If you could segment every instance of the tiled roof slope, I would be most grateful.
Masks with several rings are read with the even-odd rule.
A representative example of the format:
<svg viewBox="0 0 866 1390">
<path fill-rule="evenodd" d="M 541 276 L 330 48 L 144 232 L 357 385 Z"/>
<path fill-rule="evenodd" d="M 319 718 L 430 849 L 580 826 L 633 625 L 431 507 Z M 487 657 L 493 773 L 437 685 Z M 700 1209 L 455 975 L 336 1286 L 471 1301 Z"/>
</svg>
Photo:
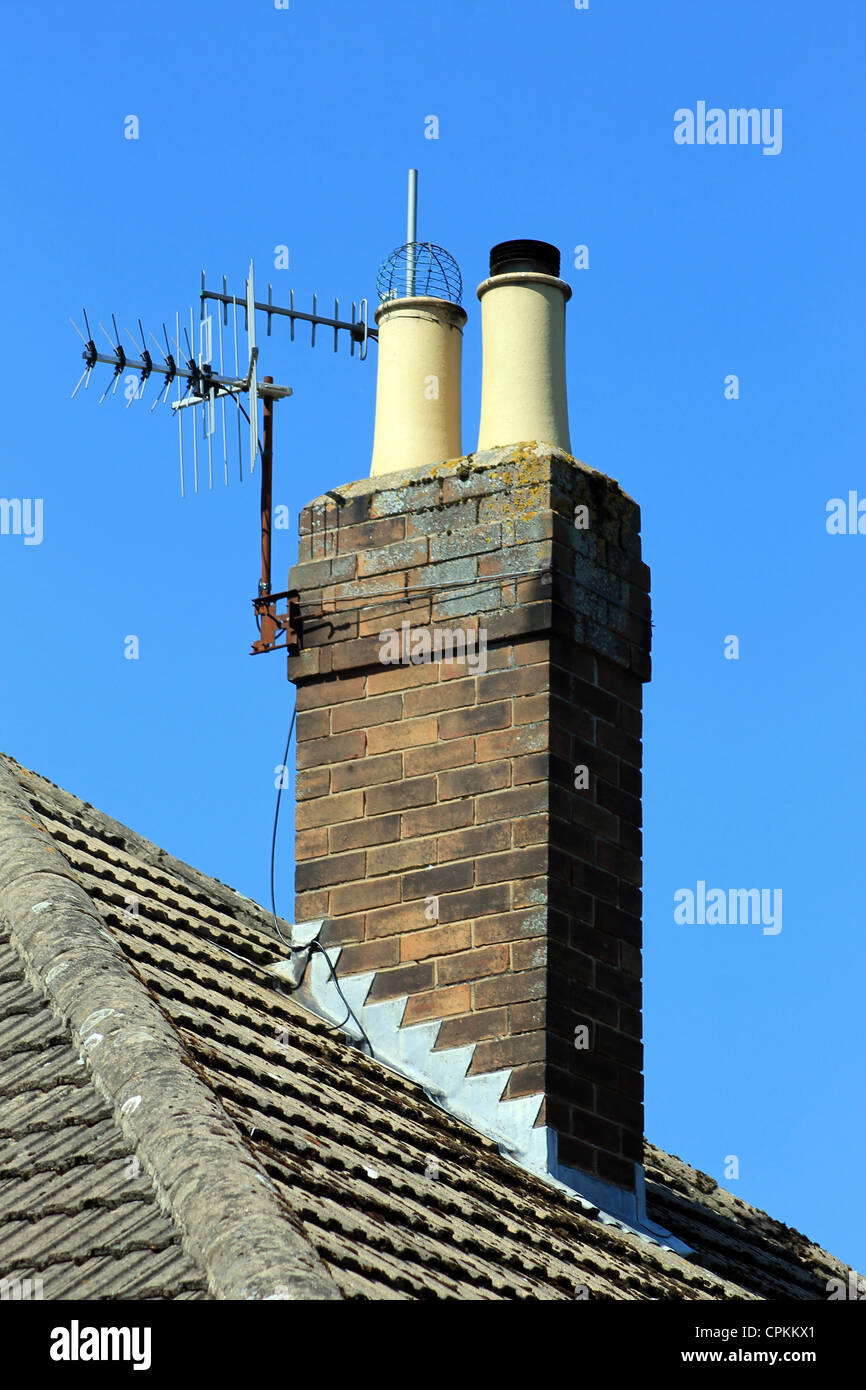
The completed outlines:
<svg viewBox="0 0 866 1390">
<path fill-rule="evenodd" d="M 159 1205 L 152 1182 L 140 1169 L 107 1104 L 93 1087 L 83 1057 L 71 1044 L 69 1030 L 26 979 L 23 963 L 11 944 L 8 931 L 0 923 L 0 1279 L 42 1282 L 45 1298 L 207 1298 L 203 1273 L 183 1254 L 179 1233 Z"/>
<path fill-rule="evenodd" d="M 119 944 L 149 1000 L 157 1001 L 209 1101 L 217 1101 L 265 1185 L 273 1192 L 293 1240 L 300 1233 L 342 1296 L 361 1299 L 488 1298 L 571 1299 L 581 1297 L 616 1299 L 824 1299 L 828 1278 L 847 1278 L 847 1268 L 803 1237 L 718 1188 L 712 1180 L 649 1145 L 646 1154 L 649 1215 L 695 1250 L 689 1259 L 624 1230 L 501 1157 L 493 1143 L 436 1107 L 419 1088 L 356 1050 L 277 987 L 263 969 L 279 955 L 268 914 L 252 901 L 181 863 L 124 827 L 7 758 L 0 761 L 0 818 L 11 787 L 25 796 L 35 825 L 43 827 L 108 934 Z M 56 1054 L 43 1055 L 42 1088 L 60 1091 L 76 1053 L 60 1041 Z M 31 1221 L 44 1201 L 59 1209 L 58 1243 L 67 1240 L 79 1208 L 60 1204 L 51 1186 L 34 1189 Z M 315 1263 L 282 1296 L 329 1297 Z M 245 1213 L 227 1216 L 223 1242 L 246 1243 Z M 192 1276 L 179 1268 L 160 1296 L 182 1296 Z M 231 1294 L 210 1279 L 217 1296 L 268 1296 L 262 1279 L 253 1292 Z M 6 1210 L 0 1187 L 0 1250 L 4 1249 Z M 181 1212 L 174 1224 L 190 1243 Z M 68 1296 L 89 1296 L 70 1282 Z M 92 1296 L 120 1296 L 106 1287 Z M 94 1170 L 92 1199 L 102 1175 Z"/>
</svg>

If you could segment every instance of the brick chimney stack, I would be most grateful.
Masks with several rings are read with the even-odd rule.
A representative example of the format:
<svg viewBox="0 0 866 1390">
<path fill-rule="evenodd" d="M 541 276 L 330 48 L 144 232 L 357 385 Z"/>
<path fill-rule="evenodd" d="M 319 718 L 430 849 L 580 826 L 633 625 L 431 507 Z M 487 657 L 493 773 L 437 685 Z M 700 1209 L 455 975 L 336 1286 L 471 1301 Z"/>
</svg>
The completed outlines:
<svg viewBox="0 0 866 1390">
<path fill-rule="evenodd" d="M 641 1018 L 641 696 L 650 672 L 649 572 L 640 559 L 639 509 L 611 479 L 575 461 L 554 441 L 524 442 L 351 483 L 314 501 L 301 513 L 299 562 L 290 575 L 303 615 L 303 650 L 288 663 L 297 691 L 296 921 L 326 920 L 320 936 L 377 1055 L 426 1083 L 452 1109 L 499 1139 L 518 1162 L 559 1179 L 624 1220 L 641 1221 L 643 1124 Z M 313 1007 L 344 1017 L 320 960 L 304 984 Z"/>
</svg>

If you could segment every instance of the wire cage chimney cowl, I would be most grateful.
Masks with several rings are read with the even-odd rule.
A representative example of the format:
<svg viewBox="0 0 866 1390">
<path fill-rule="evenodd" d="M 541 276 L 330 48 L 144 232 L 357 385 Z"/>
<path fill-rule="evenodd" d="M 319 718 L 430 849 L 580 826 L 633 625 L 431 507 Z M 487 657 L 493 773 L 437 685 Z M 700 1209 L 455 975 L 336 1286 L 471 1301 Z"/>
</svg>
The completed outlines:
<svg viewBox="0 0 866 1390">
<path fill-rule="evenodd" d="M 371 476 L 424 466 L 437 461 L 462 456 L 461 413 L 462 330 L 468 316 L 461 306 L 462 278 L 456 261 L 446 250 L 431 243 L 411 241 L 393 251 L 379 271 L 377 284 L 380 301 L 375 317 L 379 333 L 376 410 Z"/>
</svg>

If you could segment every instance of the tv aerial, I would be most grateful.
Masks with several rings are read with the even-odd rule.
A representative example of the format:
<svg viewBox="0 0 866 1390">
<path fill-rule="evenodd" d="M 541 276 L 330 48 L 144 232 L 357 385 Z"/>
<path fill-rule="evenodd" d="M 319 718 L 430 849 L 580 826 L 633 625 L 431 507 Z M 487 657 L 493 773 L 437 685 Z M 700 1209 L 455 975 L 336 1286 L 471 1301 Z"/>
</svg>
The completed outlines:
<svg viewBox="0 0 866 1390">
<path fill-rule="evenodd" d="M 127 353 L 112 313 L 112 333 L 98 323 L 111 351 L 99 351 L 84 309 L 84 332 L 70 319 L 83 344 L 84 369 L 71 395 L 88 386 L 97 363 L 113 368 L 99 401 L 100 405 L 123 384 L 127 407 L 145 399 L 152 377 L 155 395 L 149 410 L 168 403 L 177 417 L 181 497 L 186 495 L 184 421 L 186 412 L 192 411 L 192 489 L 198 493 L 206 458 L 209 490 L 214 487 L 214 469 L 221 451 L 224 482 L 229 483 L 229 453 L 235 450 L 234 432 L 229 429 L 227 406 L 236 409 L 238 479 L 243 482 L 245 452 L 250 475 L 261 457 L 261 575 L 253 604 L 259 634 L 251 653 L 300 649 L 300 613 L 296 591 L 271 592 L 271 549 L 274 410 L 276 402 L 292 395 L 292 387 L 276 384 L 270 375 L 259 376 L 257 317 L 265 316 L 267 338 L 271 337 L 274 320 L 287 319 L 292 343 L 297 324 L 310 324 L 310 346 L 316 346 L 317 329 L 333 333 L 333 351 L 338 352 L 341 332 L 348 337 L 350 355 L 366 360 L 369 342 L 378 340 L 377 329 L 369 324 L 367 298 L 352 302 L 350 319 L 341 318 L 337 298 L 332 317 L 319 313 L 317 295 L 313 293 L 311 313 L 297 308 L 293 290 L 287 306 L 274 303 L 270 283 L 266 302 L 255 300 L 254 267 L 251 260 L 242 296 L 229 294 L 225 275 L 220 290 L 209 289 L 202 270 L 197 338 L 192 308 L 187 322 L 176 313 L 173 338 L 163 322 L 161 342 L 150 333 L 151 351 L 140 318 L 137 338 L 127 330 L 135 355 Z M 459 300 L 460 284 L 455 262 L 440 248 L 417 241 L 417 170 L 409 170 L 407 243 L 392 254 L 379 276 L 380 300 L 431 293 Z M 244 449 L 242 416 L 247 422 L 248 444 Z M 260 400 L 263 406 L 261 438 L 258 430 Z M 277 612 L 278 601 L 286 601 L 285 611 Z"/>
<path fill-rule="evenodd" d="M 341 333 L 347 333 L 352 357 L 358 345 L 360 360 L 366 360 L 369 341 L 378 339 L 376 329 L 368 324 L 367 299 L 352 303 L 351 319 L 340 319 L 339 301 L 335 298 L 333 317 L 319 313 L 317 295 L 313 293 L 311 313 L 296 308 L 293 290 L 288 307 L 274 304 L 270 283 L 266 302 L 255 299 L 254 266 L 251 260 L 243 296 L 229 295 L 224 275 L 221 291 L 208 288 L 202 271 L 197 342 L 192 308 L 188 324 L 176 313 L 173 338 L 163 322 L 163 343 L 150 334 L 155 353 L 149 349 L 140 318 L 138 322 L 139 340 L 126 330 L 136 354 L 127 354 L 112 313 L 112 333 L 99 323 L 111 352 L 99 351 L 84 309 L 84 332 L 70 319 L 83 344 L 84 369 L 71 395 L 88 386 L 97 363 L 114 369 L 98 402 L 116 394 L 122 379 L 127 406 L 144 399 L 152 376 L 156 387 L 150 411 L 167 402 L 177 415 L 181 497 L 185 496 L 184 411 L 192 411 L 192 489 L 198 493 L 206 450 L 208 486 L 214 488 L 214 439 L 221 433 L 224 482 L 229 483 L 230 432 L 226 405 L 234 404 L 237 421 L 237 456 L 239 479 L 243 482 L 245 452 L 250 474 L 261 456 L 261 577 L 253 603 L 260 637 L 252 644 L 252 654 L 298 646 L 296 593 L 271 591 L 271 548 L 274 405 L 292 394 L 292 387 L 276 384 L 270 375 L 259 376 L 259 348 L 256 341 L 256 314 L 266 316 L 266 337 L 271 337 L 273 319 L 287 318 L 293 342 L 296 323 L 311 324 L 311 347 L 316 345 L 316 329 L 332 330 L 334 352 L 338 350 Z M 242 416 L 248 424 L 248 447 L 244 449 Z M 277 601 L 287 600 L 285 612 L 276 612 Z M 262 404 L 262 433 L 258 432 L 259 400 Z M 226 372 L 230 352 L 233 360 L 233 375 Z M 198 417 L 199 409 L 202 439 L 200 460 Z M 276 639 L 282 631 L 287 640 L 278 647 Z M 242 313 L 239 344 L 239 309 Z"/>
</svg>

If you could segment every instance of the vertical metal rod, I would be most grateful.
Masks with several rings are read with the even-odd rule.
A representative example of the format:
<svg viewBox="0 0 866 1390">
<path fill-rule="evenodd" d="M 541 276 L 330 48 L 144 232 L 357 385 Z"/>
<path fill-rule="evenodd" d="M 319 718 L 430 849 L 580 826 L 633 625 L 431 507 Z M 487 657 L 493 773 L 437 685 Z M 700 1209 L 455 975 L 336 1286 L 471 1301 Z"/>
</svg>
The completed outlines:
<svg viewBox="0 0 866 1390">
<path fill-rule="evenodd" d="M 223 394 L 220 399 L 222 420 L 222 430 L 225 484 L 228 485 L 228 475 L 226 429 L 226 410 L 225 395 Z M 223 332 L 222 318 L 218 316 L 219 352 L 219 367 L 220 375 L 224 376 Z"/>
<path fill-rule="evenodd" d="M 213 393 L 209 392 L 205 400 L 203 407 L 204 418 L 206 422 L 208 449 L 208 459 L 209 489 L 213 490 L 213 452 L 212 448 L 213 430 L 213 418 L 214 406 Z"/>
<path fill-rule="evenodd" d="M 198 470 L 197 447 L 197 436 L 195 412 L 196 407 L 192 406 L 193 418 L 192 432 L 193 446 L 194 488 L 196 494 L 198 491 Z M 190 311 L 190 341 L 189 346 L 190 354 L 194 355 L 194 344 L 193 311 L 191 306 Z"/>
<path fill-rule="evenodd" d="M 418 171 L 410 168 L 408 180 L 407 243 L 406 295 L 411 298 L 415 292 L 415 244 L 417 240 L 418 178 Z"/>
<path fill-rule="evenodd" d="M 183 499 L 185 496 L 183 453 L 182 416 L 183 412 L 178 407 L 177 411 L 179 430 L 179 445 L 180 461 L 181 483 L 181 493 Z M 178 343 L 178 357 L 180 360 L 179 341 L 179 314 L 176 314 L 176 328 Z M 182 399 L 181 382 L 179 375 L 177 379 L 178 403 Z"/>
<path fill-rule="evenodd" d="M 242 452 L 241 408 L 236 396 L 238 437 L 238 456 L 240 481 L 243 482 Z M 239 374 L 237 319 L 237 302 L 233 300 L 234 357 L 235 367 L 235 377 L 237 378 Z"/>
<path fill-rule="evenodd" d="M 256 344 L 254 266 L 251 258 L 247 283 L 247 326 L 250 376 L 249 381 L 250 437 L 250 472 L 254 471 L 258 447 L 257 428 L 258 420 L 257 369 L 254 351 Z"/>
<path fill-rule="evenodd" d="M 208 450 L 209 489 L 213 490 L 213 458 L 212 439 L 215 427 L 215 403 L 213 391 L 209 390 L 203 394 L 203 437 L 207 438 Z M 202 310 L 200 328 L 199 351 L 199 368 L 203 365 L 212 366 L 213 356 L 213 324 L 212 317 L 204 314 L 204 299 L 201 303 Z"/>
<path fill-rule="evenodd" d="M 273 452 L 274 400 L 269 393 L 264 395 L 261 482 L 261 578 L 259 584 L 259 597 L 268 597 L 271 591 L 271 536 L 272 514 L 272 474 Z M 269 603 L 266 611 L 261 614 L 261 641 L 266 649 L 272 647 L 277 631 L 274 615 L 273 604 Z M 263 384 L 272 384 L 273 377 L 264 375 Z"/>
<path fill-rule="evenodd" d="M 179 409 L 177 412 L 179 429 L 179 445 L 180 463 L 181 485 L 181 492 L 182 500 L 185 496 L 184 477 L 183 452 L 182 423 L 182 413 Z"/>
</svg>

